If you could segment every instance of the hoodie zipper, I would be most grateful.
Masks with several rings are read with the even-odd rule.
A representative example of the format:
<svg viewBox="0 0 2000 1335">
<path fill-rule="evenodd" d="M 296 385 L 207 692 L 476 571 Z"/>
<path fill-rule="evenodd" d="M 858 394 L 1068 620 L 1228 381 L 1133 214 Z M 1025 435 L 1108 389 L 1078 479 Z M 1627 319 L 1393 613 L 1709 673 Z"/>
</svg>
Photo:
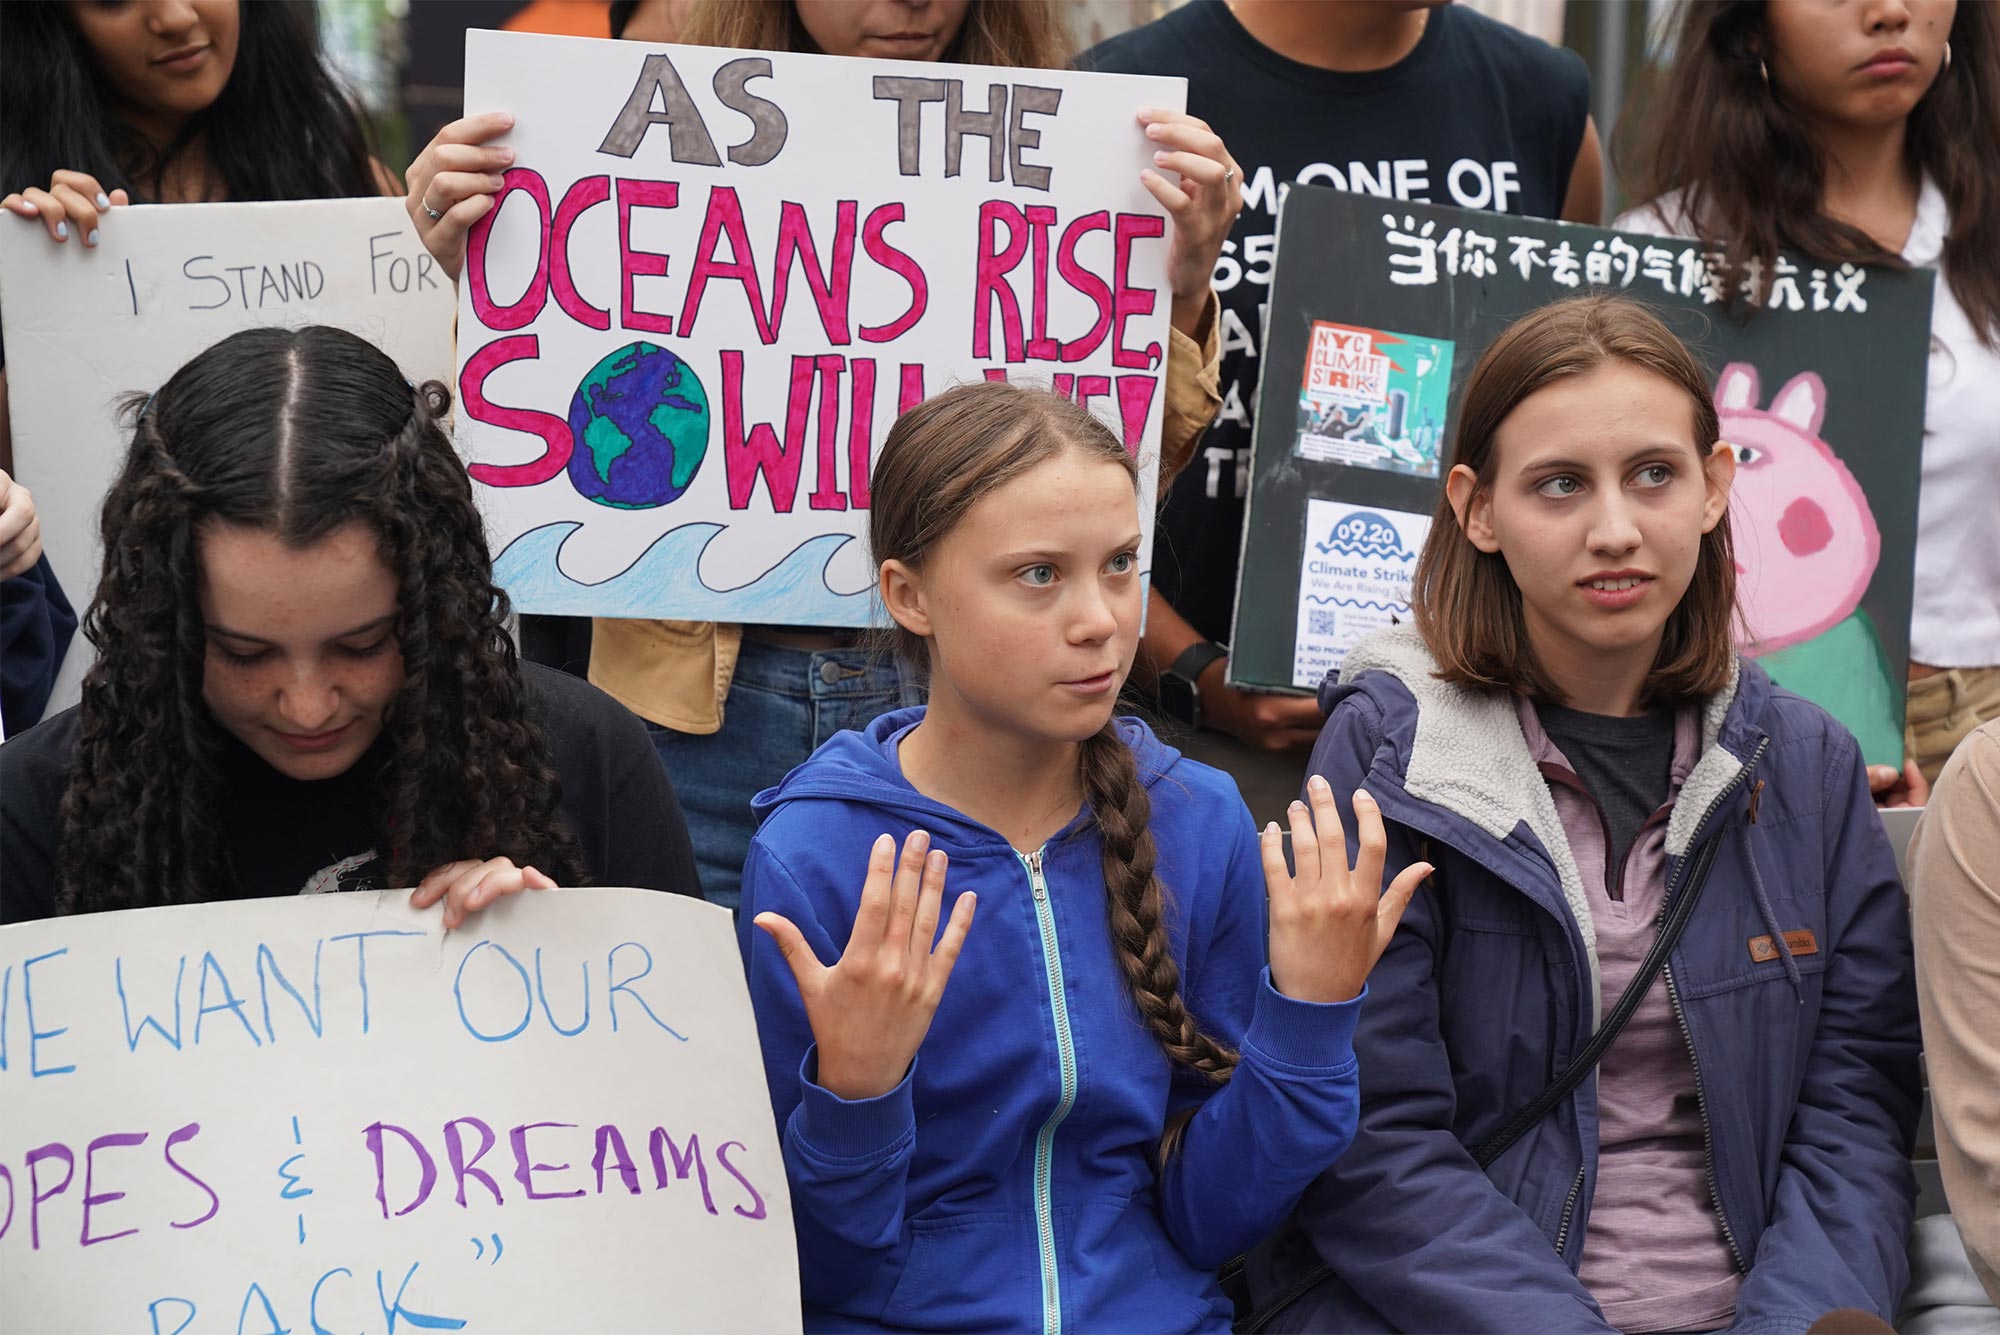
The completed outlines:
<svg viewBox="0 0 2000 1335">
<path fill-rule="evenodd" d="M 1061 1298 L 1052 1209 L 1052 1158 L 1055 1133 L 1075 1103 L 1077 1088 L 1077 1072 L 1057 933 L 1043 868 L 1044 849 L 1028 854 L 1018 854 L 1028 874 L 1040 935 L 1047 987 L 1057 1041 L 1060 1069 L 1060 1093 L 1057 1105 L 1036 1136 L 1034 1176 L 1035 1211 L 1042 1282 L 1043 1328 L 1045 1335 L 1060 1335 L 1062 1328 Z"/>
<path fill-rule="evenodd" d="M 1715 1167 L 1714 1142 L 1699 1059 L 1674 979 L 1672 965 L 1669 961 L 1661 970 L 1671 1006 L 1688 1052 L 1696 1083 L 1697 1105 L 1702 1129 L 1705 1175 L 1712 1205 L 1738 1272 L 1748 1274 L 1749 1268 L 1723 1209 Z M 1695 827 L 1697 835 L 1722 804 L 1755 769 L 1769 743 L 1762 740 L 1736 780 L 1716 797 Z M 1683 857 L 1663 897 L 1661 915 L 1663 922 L 1680 872 L 1688 865 Z"/>
</svg>

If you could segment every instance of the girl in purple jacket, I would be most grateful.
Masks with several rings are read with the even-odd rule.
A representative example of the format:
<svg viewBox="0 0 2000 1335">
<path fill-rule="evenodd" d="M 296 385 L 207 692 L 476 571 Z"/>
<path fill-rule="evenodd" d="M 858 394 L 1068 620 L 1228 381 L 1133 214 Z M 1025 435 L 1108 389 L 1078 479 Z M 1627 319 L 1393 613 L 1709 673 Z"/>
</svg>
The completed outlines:
<svg viewBox="0 0 2000 1335">
<path fill-rule="evenodd" d="M 1253 1295 L 1274 1330 L 1802 1331 L 1833 1308 L 1894 1313 L 1915 1193 L 1907 1159 L 1920 1092 L 1912 962 L 1904 897 L 1854 740 L 1837 722 L 1733 653 L 1736 562 L 1727 517 L 1737 453 L 1723 441 L 1703 370 L 1660 321 L 1629 300 L 1592 296 L 1549 306 L 1515 323 L 1481 359 L 1465 389 L 1451 473 L 1415 572 L 1414 623 L 1364 642 L 1320 694 L 1329 715 L 1311 763 L 1338 794 L 1365 787 L 1389 822 L 1390 868 L 1419 859 L 1436 865 L 1383 958 L 1354 1043 L 1363 1075 L 1361 1127 L 1349 1152 L 1308 1191 L 1287 1229 L 1250 1260 Z M 1616 1035 L 1575 1087 L 1537 1117 L 1531 1105 L 1606 1029 Z M 1669 926 L 1682 929 L 1652 978 L 1620 1004 Z"/>
</svg>

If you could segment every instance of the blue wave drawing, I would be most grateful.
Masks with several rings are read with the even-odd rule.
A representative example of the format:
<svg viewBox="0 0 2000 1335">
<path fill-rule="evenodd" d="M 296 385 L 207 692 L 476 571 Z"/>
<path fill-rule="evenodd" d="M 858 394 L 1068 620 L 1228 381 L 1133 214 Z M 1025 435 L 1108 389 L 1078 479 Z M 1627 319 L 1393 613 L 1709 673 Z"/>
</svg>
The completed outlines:
<svg viewBox="0 0 2000 1335">
<path fill-rule="evenodd" d="M 853 594 L 838 594 L 826 583 L 825 570 L 836 553 L 853 538 L 837 534 L 820 535 L 804 542 L 759 579 L 734 589 L 713 589 L 698 574 L 700 554 L 723 527 L 712 523 L 689 523 L 661 535 L 628 569 L 600 583 L 586 584 L 567 577 L 557 567 L 557 553 L 580 523 L 559 520 L 522 533 L 494 561 L 494 580 L 506 589 L 517 610 L 534 614 L 620 617 L 660 617 L 805 626 L 854 627 L 884 624 L 873 587 Z"/>
<path fill-rule="evenodd" d="M 1314 545 L 1321 554 L 1336 554 L 1352 557 L 1367 557 L 1379 559 L 1394 559 L 1406 562 L 1414 560 L 1417 553 L 1404 550 L 1400 544 L 1365 544 L 1343 543 L 1331 540 Z"/>
<path fill-rule="evenodd" d="M 1384 603 L 1331 596 L 1306 595 L 1306 601 L 1324 606 L 1329 604 L 1357 610 L 1373 610 L 1400 614 L 1408 610 L 1405 605 L 1398 603 Z"/>
</svg>

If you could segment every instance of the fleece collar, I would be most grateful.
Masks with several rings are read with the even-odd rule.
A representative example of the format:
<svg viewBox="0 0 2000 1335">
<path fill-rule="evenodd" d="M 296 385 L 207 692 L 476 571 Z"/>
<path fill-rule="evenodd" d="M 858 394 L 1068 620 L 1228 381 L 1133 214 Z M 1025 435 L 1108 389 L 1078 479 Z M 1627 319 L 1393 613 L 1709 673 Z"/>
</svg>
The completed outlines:
<svg viewBox="0 0 2000 1335">
<path fill-rule="evenodd" d="M 1353 684 L 1364 672 L 1381 671 L 1401 681 L 1416 703 L 1416 727 L 1402 786 L 1411 797 L 1457 814 L 1499 841 L 1524 824 L 1548 853 L 1584 944 L 1596 1010 L 1601 1013 L 1601 987 L 1594 925 L 1583 882 L 1551 795 L 1520 726 L 1510 694 L 1473 690 L 1438 679 L 1436 661 L 1413 626 L 1396 626 L 1373 635 L 1349 652 L 1341 671 L 1342 684 Z M 1727 686 L 1704 704 L 1701 715 L 1700 756 L 1681 789 L 1669 821 L 1665 848 L 1671 856 L 1684 856 L 1706 812 L 1740 773 L 1744 762 L 1718 743 L 1740 683 L 1740 665 L 1734 658 Z"/>
</svg>

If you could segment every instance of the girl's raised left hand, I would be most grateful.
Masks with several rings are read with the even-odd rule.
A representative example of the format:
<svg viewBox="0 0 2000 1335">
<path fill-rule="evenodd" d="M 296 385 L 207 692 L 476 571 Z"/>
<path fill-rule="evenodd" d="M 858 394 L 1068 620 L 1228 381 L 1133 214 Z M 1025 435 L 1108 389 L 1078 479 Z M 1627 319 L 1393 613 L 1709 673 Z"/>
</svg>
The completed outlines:
<svg viewBox="0 0 2000 1335">
<path fill-rule="evenodd" d="M 444 924 L 447 930 L 457 929 L 473 913 L 507 896 L 531 889 L 554 889 L 557 882 L 531 866 L 518 867 L 506 856 L 483 860 L 471 859 L 449 862 L 429 872 L 412 893 L 410 906 L 422 910 L 444 900 Z"/>
<path fill-rule="evenodd" d="M 1306 785 L 1313 807 L 1294 801 L 1289 811 L 1296 874 L 1287 872 L 1280 829 L 1274 821 L 1262 833 L 1261 850 L 1270 904 L 1270 965 L 1273 985 L 1287 997 L 1315 1003 L 1345 1002 L 1359 995 L 1370 971 L 1389 943 L 1416 888 L 1434 869 L 1422 861 L 1406 867 L 1384 891 L 1381 883 L 1388 842 L 1379 808 L 1368 792 L 1357 790 L 1352 801 L 1358 826 L 1359 855 L 1351 869 L 1348 865 L 1344 832 L 1331 789 L 1323 778 L 1315 774 Z"/>
<path fill-rule="evenodd" d="M 1142 170 L 1141 181 L 1172 217 L 1169 260 L 1173 326 L 1192 337 L 1207 302 L 1212 275 L 1242 202 L 1241 171 L 1221 140 L 1204 121 L 1189 115 L 1149 107 L 1138 117 L 1155 149 L 1155 169 Z M 1178 185 L 1166 172 L 1178 174 Z"/>
</svg>

